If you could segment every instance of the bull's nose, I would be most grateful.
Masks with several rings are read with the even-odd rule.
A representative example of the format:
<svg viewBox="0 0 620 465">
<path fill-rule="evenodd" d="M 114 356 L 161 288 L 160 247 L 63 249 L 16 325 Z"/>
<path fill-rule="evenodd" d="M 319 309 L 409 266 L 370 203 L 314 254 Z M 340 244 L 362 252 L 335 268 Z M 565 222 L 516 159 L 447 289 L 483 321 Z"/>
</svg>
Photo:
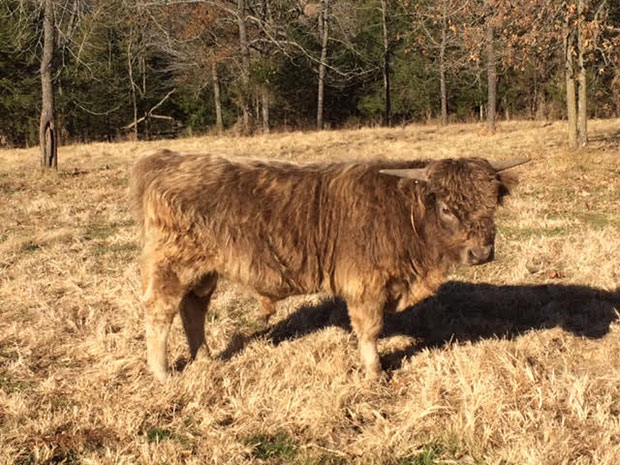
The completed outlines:
<svg viewBox="0 0 620 465">
<path fill-rule="evenodd" d="M 472 265 L 476 265 L 485 263 L 494 259 L 494 249 L 493 245 L 489 245 L 476 248 L 468 249 L 468 263 Z"/>
</svg>

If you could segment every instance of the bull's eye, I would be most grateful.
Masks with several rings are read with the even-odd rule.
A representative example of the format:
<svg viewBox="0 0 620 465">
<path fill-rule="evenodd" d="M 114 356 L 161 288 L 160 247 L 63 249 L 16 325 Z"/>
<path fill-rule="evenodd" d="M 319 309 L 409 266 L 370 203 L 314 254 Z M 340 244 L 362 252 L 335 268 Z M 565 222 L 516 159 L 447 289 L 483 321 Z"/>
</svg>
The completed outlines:
<svg viewBox="0 0 620 465">
<path fill-rule="evenodd" d="M 440 215 L 447 218 L 451 218 L 455 216 L 454 215 L 450 209 L 445 203 L 441 202 L 439 204 L 438 203 Z"/>
<path fill-rule="evenodd" d="M 459 221 L 449 207 L 445 203 L 441 202 L 438 205 L 439 215 L 443 223 L 452 226 Z"/>
</svg>

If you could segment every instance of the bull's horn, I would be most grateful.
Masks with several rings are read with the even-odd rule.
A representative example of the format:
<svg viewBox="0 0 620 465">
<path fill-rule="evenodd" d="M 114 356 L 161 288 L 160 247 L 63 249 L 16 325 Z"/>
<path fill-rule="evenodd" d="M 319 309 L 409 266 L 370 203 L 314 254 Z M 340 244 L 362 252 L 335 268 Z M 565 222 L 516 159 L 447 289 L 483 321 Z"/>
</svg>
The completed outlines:
<svg viewBox="0 0 620 465">
<path fill-rule="evenodd" d="M 384 169 L 380 170 L 380 173 L 399 177 L 413 179 L 421 181 L 427 181 L 428 180 L 426 169 L 422 168 L 418 169 Z"/>
<path fill-rule="evenodd" d="M 528 162 L 531 160 L 528 158 L 523 158 L 519 159 L 514 159 L 498 161 L 490 162 L 491 166 L 498 172 L 520 165 Z"/>
</svg>

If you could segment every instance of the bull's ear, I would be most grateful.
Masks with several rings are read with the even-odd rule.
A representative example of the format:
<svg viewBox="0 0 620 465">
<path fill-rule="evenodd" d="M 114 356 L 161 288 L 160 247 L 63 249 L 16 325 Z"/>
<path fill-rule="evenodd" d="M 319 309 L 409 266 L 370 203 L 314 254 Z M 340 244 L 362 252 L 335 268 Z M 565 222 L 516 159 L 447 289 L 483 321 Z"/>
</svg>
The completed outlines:
<svg viewBox="0 0 620 465">
<path fill-rule="evenodd" d="M 418 169 L 384 169 L 380 170 L 380 173 L 383 174 L 405 178 L 412 179 L 420 181 L 428 181 L 428 175 L 427 170 L 423 168 Z"/>
<path fill-rule="evenodd" d="M 490 162 L 491 166 L 498 172 L 506 170 L 520 165 L 528 162 L 531 160 L 528 158 L 521 158 L 519 159 L 514 159 L 498 161 Z"/>
<path fill-rule="evenodd" d="M 500 183 L 499 194 L 499 198 L 500 204 L 503 197 L 510 194 L 513 189 L 518 185 L 519 181 L 517 177 L 514 173 L 500 173 L 496 175 Z"/>
</svg>

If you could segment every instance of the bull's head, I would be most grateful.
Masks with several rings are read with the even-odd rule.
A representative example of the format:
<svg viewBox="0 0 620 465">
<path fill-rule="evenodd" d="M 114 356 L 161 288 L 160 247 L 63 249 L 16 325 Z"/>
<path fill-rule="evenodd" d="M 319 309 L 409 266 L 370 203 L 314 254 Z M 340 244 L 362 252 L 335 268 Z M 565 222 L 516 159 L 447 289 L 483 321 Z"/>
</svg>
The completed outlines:
<svg viewBox="0 0 620 465">
<path fill-rule="evenodd" d="M 442 254 L 446 254 L 453 262 L 469 265 L 479 265 L 493 260 L 495 235 L 494 213 L 498 205 L 502 204 L 502 199 L 517 184 L 517 178 L 503 171 L 527 162 L 528 158 L 496 162 L 491 162 L 478 158 L 433 160 L 425 168 L 409 169 L 383 169 L 381 173 L 415 180 L 423 184 L 425 195 L 424 202 L 426 226 L 433 225 L 428 232 L 441 237 Z"/>
</svg>

